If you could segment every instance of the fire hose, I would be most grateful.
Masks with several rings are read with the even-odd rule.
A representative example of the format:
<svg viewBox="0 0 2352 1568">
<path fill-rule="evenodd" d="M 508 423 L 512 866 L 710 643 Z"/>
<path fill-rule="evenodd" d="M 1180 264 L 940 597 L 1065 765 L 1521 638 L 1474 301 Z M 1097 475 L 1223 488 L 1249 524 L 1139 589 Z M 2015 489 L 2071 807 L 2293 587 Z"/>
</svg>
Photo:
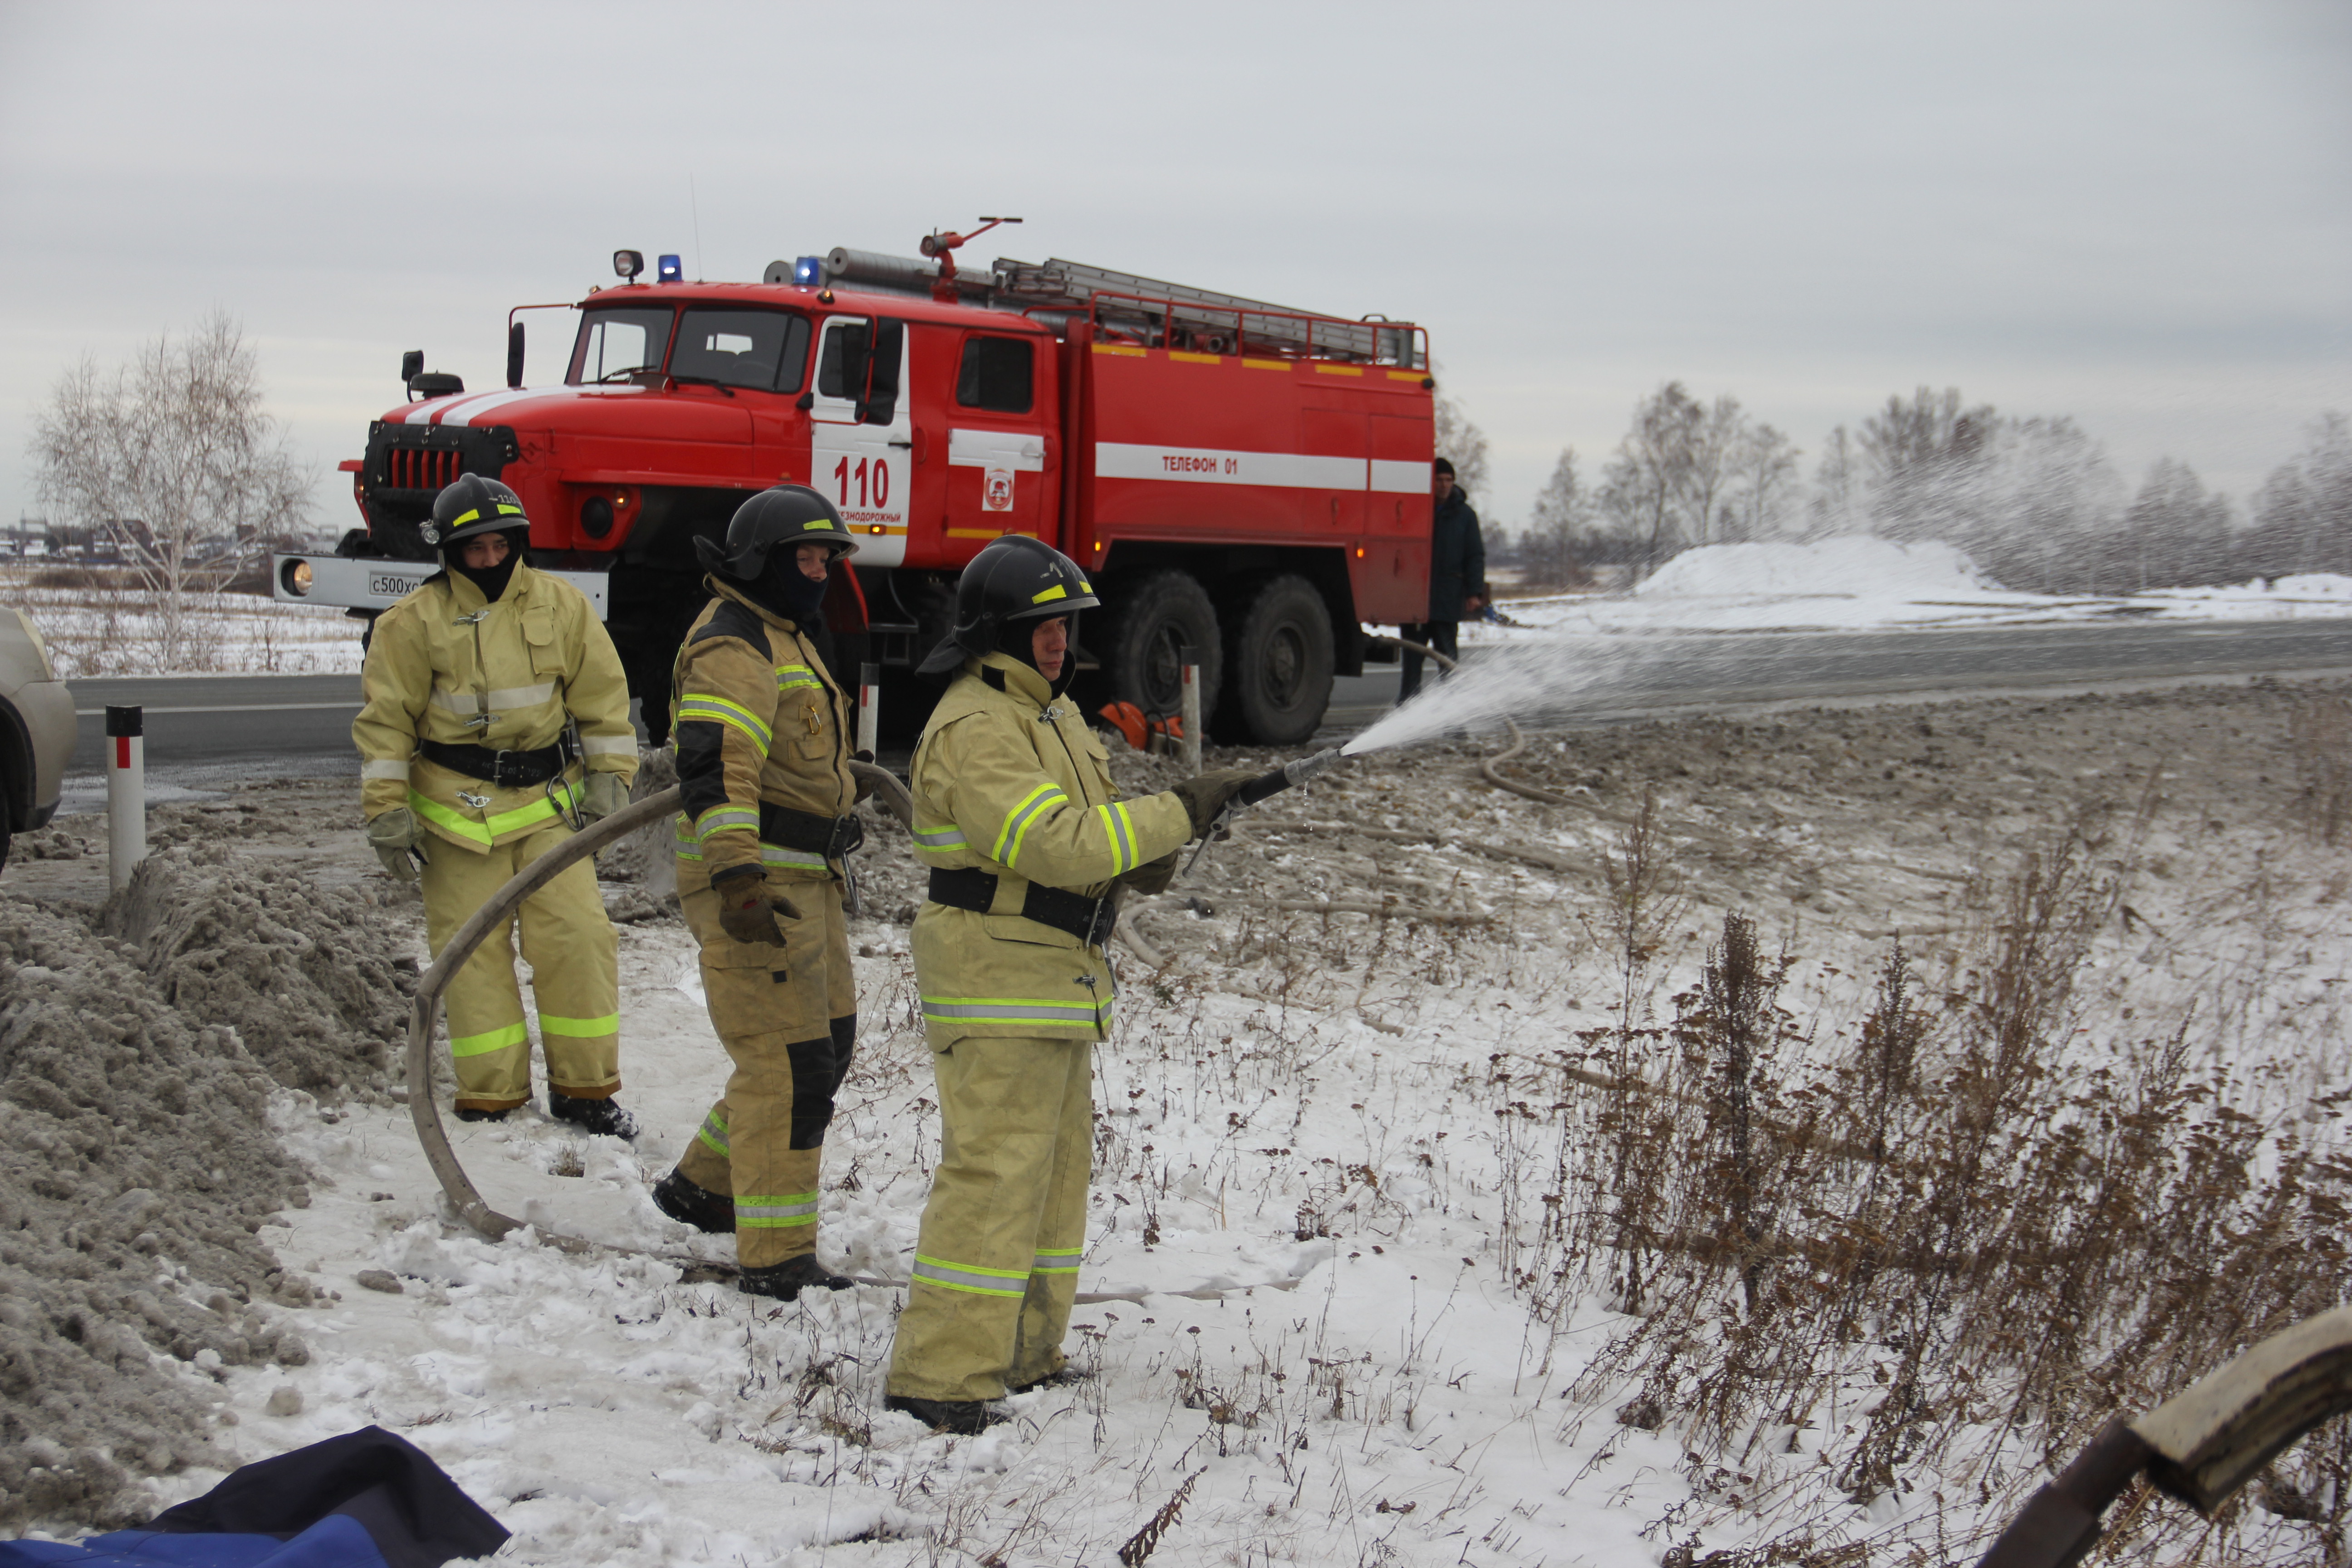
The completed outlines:
<svg viewBox="0 0 2352 1568">
<path fill-rule="evenodd" d="M 511 879 L 456 931 L 441 953 L 421 975 L 410 1013 L 407 1038 L 407 1089 L 412 1120 L 424 1152 L 456 1217 L 490 1241 L 501 1240 L 528 1225 L 490 1206 L 466 1173 L 449 1140 L 432 1088 L 433 1037 L 447 984 L 493 931 L 502 930 L 523 901 L 571 866 L 680 809 L 681 791 L 674 786 L 639 800 L 578 832 Z M 541 1226 L 536 1232 L 541 1242 L 567 1253 L 647 1257 L 678 1267 L 688 1280 L 730 1278 L 738 1271 L 733 1264 L 680 1254 L 660 1253 L 577 1237 Z M 885 768 L 852 762 L 851 770 L 902 823 L 912 828 L 913 803 L 906 784 Z M 1174 1291 L 1082 1292 L 1074 1299 L 1081 1305 L 1112 1301 L 1140 1302 L 1145 1294 L 1167 1294 L 1199 1300 L 1221 1300 L 1227 1292 L 1214 1289 Z M 908 1281 L 860 1277 L 858 1284 L 904 1289 Z M 1298 1280 L 1265 1281 L 1265 1289 L 1294 1289 Z"/>
<path fill-rule="evenodd" d="M 1979 1568 L 2071 1568 L 2088 1553 L 2102 1533 L 2102 1513 L 2143 1471 L 2150 1483 L 2210 1518 L 2224 1502 L 2302 1436 L 2336 1415 L 2352 1412 L 2352 1307 L 2339 1307 L 2268 1338 L 2144 1415 L 2114 1418 L 2059 1475 L 2034 1493 L 1980 1561 Z"/>
<path fill-rule="evenodd" d="M 432 1090 L 433 1037 L 446 986 L 491 931 L 503 930 L 521 903 L 571 866 L 680 809 L 681 791 L 676 785 L 636 801 L 582 830 L 517 874 L 466 921 L 422 975 L 411 1008 L 407 1037 L 407 1086 L 412 1119 L 425 1156 L 457 1219 L 495 1242 L 525 1226 L 524 1223 L 490 1207 L 463 1169 L 451 1144 Z M 849 767 L 901 821 L 912 826 L 912 801 L 905 784 L 884 768 L 853 762 Z M 645 1256 L 656 1255 L 541 1228 L 541 1240 L 571 1253 L 609 1252 Z M 700 1273 L 732 1273 L 731 1267 L 697 1258 L 671 1257 L 665 1259 Z"/>
</svg>

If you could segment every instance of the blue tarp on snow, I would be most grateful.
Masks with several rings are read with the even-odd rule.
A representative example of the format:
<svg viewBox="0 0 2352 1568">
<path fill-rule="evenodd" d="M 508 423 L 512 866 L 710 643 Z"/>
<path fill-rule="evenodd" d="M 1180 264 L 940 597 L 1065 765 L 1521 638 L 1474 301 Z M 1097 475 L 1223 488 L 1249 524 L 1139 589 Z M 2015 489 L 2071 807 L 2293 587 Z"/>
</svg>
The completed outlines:
<svg viewBox="0 0 2352 1568">
<path fill-rule="evenodd" d="M 395 1435 L 371 1426 L 236 1469 L 210 1492 L 166 1510 L 143 1530 L 113 1532 L 72 1542 L 0 1542 L 0 1568 L 437 1568 L 453 1559 L 490 1555 L 509 1533 L 460 1489 L 425 1454 Z"/>
</svg>

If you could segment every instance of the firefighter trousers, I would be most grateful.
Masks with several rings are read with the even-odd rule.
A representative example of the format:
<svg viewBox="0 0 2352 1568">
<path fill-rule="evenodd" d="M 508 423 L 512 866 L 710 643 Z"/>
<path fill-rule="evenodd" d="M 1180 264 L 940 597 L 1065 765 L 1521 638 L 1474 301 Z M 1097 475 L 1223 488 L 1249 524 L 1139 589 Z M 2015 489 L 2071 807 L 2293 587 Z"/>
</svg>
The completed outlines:
<svg viewBox="0 0 2352 1568">
<path fill-rule="evenodd" d="M 922 1218 L 908 1306 L 899 1319 L 886 1387 L 889 1394 L 945 1401 L 990 1400 L 1060 1371 L 1084 1243 L 1092 1149 L 1091 1039 L 965 1037 L 933 1057 L 942 1126 L 942 1152 Z"/>
<path fill-rule="evenodd" d="M 786 940 L 782 946 L 736 942 L 720 927 L 715 893 L 690 884 L 680 898 L 687 921 L 700 944 L 700 973 L 712 1025 L 734 1066 L 724 1095 L 709 1110 L 677 1169 L 704 1191 L 733 1198 L 739 1264 L 747 1268 L 772 1266 L 815 1250 L 822 1143 L 852 1057 L 856 1026 L 856 990 L 839 883 L 829 880 L 783 880 L 770 874 L 770 885 L 792 900 L 803 918 L 782 921 Z"/>
<path fill-rule="evenodd" d="M 583 858 L 524 900 L 515 919 L 488 935 L 452 980 L 444 996 L 460 1109 L 496 1110 L 520 1106 L 530 1097 L 530 1040 L 515 966 L 515 937 L 519 930 L 522 957 L 530 964 L 549 1085 L 554 1092 L 580 1099 L 609 1098 L 621 1087 L 618 1068 L 617 941 L 600 898 L 593 865 Z M 437 838 L 428 841 L 421 879 L 430 951 L 437 957 L 457 931 L 520 870 L 572 837 L 570 828 L 558 824 L 478 853 Z"/>
</svg>

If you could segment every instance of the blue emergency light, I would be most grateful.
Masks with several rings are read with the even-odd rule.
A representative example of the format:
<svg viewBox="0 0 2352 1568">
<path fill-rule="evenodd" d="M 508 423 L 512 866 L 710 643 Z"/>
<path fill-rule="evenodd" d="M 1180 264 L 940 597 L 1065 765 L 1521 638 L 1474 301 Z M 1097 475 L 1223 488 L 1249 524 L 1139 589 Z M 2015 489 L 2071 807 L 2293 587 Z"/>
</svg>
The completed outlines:
<svg viewBox="0 0 2352 1568">
<path fill-rule="evenodd" d="M 673 254 L 664 254 L 657 258 L 657 281 L 661 283 L 675 283 L 682 281 L 682 268 L 679 256 Z"/>
<path fill-rule="evenodd" d="M 793 279 L 795 285 L 812 287 L 819 286 L 822 282 L 823 258 L 814 255 L 798 258 L 793 264 Z"/>
</svg>

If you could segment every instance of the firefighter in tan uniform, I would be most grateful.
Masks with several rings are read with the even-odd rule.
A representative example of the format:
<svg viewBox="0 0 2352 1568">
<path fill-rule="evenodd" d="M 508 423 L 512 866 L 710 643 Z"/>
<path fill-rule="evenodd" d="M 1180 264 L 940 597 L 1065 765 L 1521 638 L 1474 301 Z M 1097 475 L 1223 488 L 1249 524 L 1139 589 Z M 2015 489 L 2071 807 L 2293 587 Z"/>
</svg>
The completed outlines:
<svg viewBox="0 0 2352 1568">
<path fill-rule="evenodd" d="M 515 492 L 499 481 L 467 474 L 439 492 L 424 535 L 439 548 L 444 568 L 377 618 L 363 668 L 363 708 L 354 722 L 367 840 L 394 876 L 422 879 L 429 947 L 437 955 L 459 927 L 520 871 L 590 822 L 625 805 L 638 758 L 623 669 L 610 638 L 585 596 L 567 583 L 532 571 L 520 558 L 530 525 Z M 523 957 L 531 964 L 552 1115 L 594 1132 L 634 1138 L 635 1121 L 613 1100 L 619 1085 L 616 940 L 599 896 L 593 866 L 583 859 L 525 900 L 517 918 Z M 446 1001 L 461 1120 L 499 1120 L 530 1098 L 530 1043 L 509 929 L 487 939 L 448 985 Z"/>
<path fill-rule="evenodd" d="M 823 1268 L 815 1256 L 822 1144 L 855 1045 L 856 992 L 843 907 L 844 858 L 863 840 L 848 749 L 851 706 L 813 646 L 831 563 L 856 549 L 835 507 L 810 488 L 782 484 L 748 500 L 731 519 L 723 550 L 698 540 L 713 600 L 689 629 L 674 668 L 672 719 L 683 808 L 677 822 L 678 889 L 687 921 L 700 943 L 700 971 L 713 1026 L 734 1064 L 723 1099 L 711 1108 L 682 1161 L 652 1194 L 662 1213 L 708 1232 L 736 1234 L 741 1290 L 791 1301 L 808 1286 L 845 1289 L 853 1282 Z"/>
<path fill-rule="evenodd" d="M 1251 773 L 1237 769 L 1204 773 L 1157 796 L 1118 801 L 1103 749 L 1064 693 L 1073 677 L 1076 612 L 1098 604 L 1076 563 L 1034 539 L 1009 534 L 983 549 L 961 575 L 954 630 L 921 668 L 933 675 L 960 669 L 926 725 L 912 767 L 916 853 L 931 868 L 928 897 L 912 929 L 914 962 L 938 1088 L 943 1138 L 886 1385 L 886 1405 L 951 1432 L 977 1432 L 997 1417 L 986 1403 L 1058 1375 L 1085 1235 L 1092 1140 L 1091 1050 L 1111 1024 L 1115 988 L 1105 953 L 1120 883 L 1156 892 L 1174 875 L 1177 847 L 1201 832 Z"/>
</svg>

